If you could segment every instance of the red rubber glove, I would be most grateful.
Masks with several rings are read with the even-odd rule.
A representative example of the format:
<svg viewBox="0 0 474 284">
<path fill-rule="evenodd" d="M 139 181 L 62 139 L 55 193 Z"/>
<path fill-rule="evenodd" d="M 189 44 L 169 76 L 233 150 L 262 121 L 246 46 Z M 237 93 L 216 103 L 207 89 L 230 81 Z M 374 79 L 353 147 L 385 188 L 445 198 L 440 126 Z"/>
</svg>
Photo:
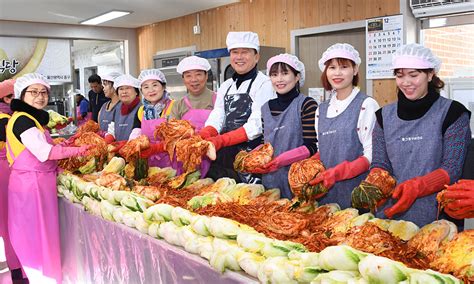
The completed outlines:
<svg viewBox="0 0 474 284">
<path fill-rule="evenodd" d="M 276 171 L 282 167 L 290 165 L 295 162 L 308 158 L 310 155 L 308 148 L 305 146 L 300 146 L 300 147 L 284 152 L 279 155 L 271 161 L 260 168 L 257 168 L 252 171 L 252 173 L 265 174 Z"/>
<path fill-rule="evenodd" d="M 317 152 L 312 156 L 311 155 L 310 159 L 319 160 L 320 160 L 320 152 L 319 151 Z"/>
<path fill-rule="evenodd" d="M 215 147 L 215 150 L 218 151 L 222 148 L 224 147 L 236 145 L 244 142 L 248 141 L 248 138 L 245 129 L 242 127 L 238 128 L 238 129 L 228 132 L 224 134 L 208 138 L 206 140 L 211 142 Z"/>
<path fill-rule="evenodd" d="M 114 136 L 110 134 L 106 134 L 104 138 L 104 139 L 107 144 L 111 144 L 111 143 L 115 142 L 115 138 Z"/>
<path fill-rule="evenodd" d="M 156 143 L 150 144 L 150 147 L 141 152 L 140 155 L 141 158 L 148 158 L 156 154 L 163 152 L 165 152 L 165 148 L 163 143 L 160 142 Z"/>
<path fill-rule="evenodd" d="M 218 134 L 217 130 L 212 126 L 206 126 L 199 131 L 198 135 L 203 139 L 208 139 L 208 138 L 217 136 Z"/>
<path fill-rule="evenodd" d="M 450 216 L 456 219 L 474 218 L 474 180 L 460 180 L 454 185 L 448 187 L 442 194 L 444 200 L 448 201 L 444 207 L 444 211 Z"/>
<path fill-rule="evenodd" d="M 366 157 L 362 156 L 353 161 L 345 161 L 339 164 L 332 168 L 330 168 L 317 175 L 318 176 L 309 182 L 310 185 L 314 185 L 318 184 L 322 182 L 324 186 L 328 189 L 334 186 L 336 182 L 353 178 L 363 173 L 368 170 L 370 165 Z"/>
<path fill-rule="evenodd" d="M 129 141 L 124 140 L 122 141 L 118 141 L 111 143 L 110 143 L 113 147 L 114 145 L 114 150 L 113 148 L 110 152 L 118 153 L 117 152 Z"/>
<path fill-rule="evenodd" d="M 396 214 L 403 212 L 409 209 L 415 201 L 418 198 L 430 195 L 443 189 L 444 185 L 449 184 L 450 180 L 449 174 L 444 169 L 438 169 L 426 175 L 407 180 L 396 187 L 391 197 L 398 200 L 393 206 L 384 210 L 385 215 L 389 218 L 391 218 Z"/>
</svg>

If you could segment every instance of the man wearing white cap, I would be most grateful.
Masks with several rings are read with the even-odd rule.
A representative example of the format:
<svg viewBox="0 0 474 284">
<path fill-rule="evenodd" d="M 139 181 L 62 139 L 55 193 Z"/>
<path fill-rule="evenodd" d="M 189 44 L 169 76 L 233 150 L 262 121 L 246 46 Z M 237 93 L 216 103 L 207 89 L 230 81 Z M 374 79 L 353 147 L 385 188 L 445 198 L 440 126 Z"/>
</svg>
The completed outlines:
<svg viewBox="0 0 474 284">
<path fill-rule="evenodd" d="M 110 99 L 109 101 L 103 104 L 99 112 L 98 117 L 98 122 L 102 131 L 107 131 L 109 123 L 113 121 L 113 118 L 115 113 L 116 107 L 119 101 L 118 93 L 114 87 L 114 80 L 122 74 L 115 72 L 110 73 L 102 76 L 102 81 L 103 91 L 106 98 Z"/>
<path fill-rule="evenodd" d="M 185 85 L 187 89 L 188 95 L 177 101 L 174 105 L 171 111 L 171 118 L 188 120 L 195 126 L 195 130 L 198 131 L 203 128 L 206 121 L 213 108 L 216 97 L 216 94 L 207 88 L 206 84 L 208 79 L 208 72 L 211 67 L 207 59 L 196 56 L 191 56 L 183 59 L 177 66 L 177 72 L 181 74 Z"/>
<path fill-rule="evenodd" d="M 251 175 L 244 175 L 236 172 L 233 168 L 233 164 L 236 154 L 241 150 L 251 150 L 261 143 L 262 126 L 261 117 L 261 108 L 264 103 L 275 97 L 271 82 L 267 76 L 257 70 L 257 65 L 259 58 L 259 43 L 258 34 L 251 32 L 229 32 L 226 40 L 227 48 L 230 53 L 231 65 L 235 71 L 234 75 L 222 84 L 217 93 L 217 98 L 214 108 L 200 133 L 202 137 L 212 142 L 217 152 L 217 158 L 211 166 L 207 176 L 216 179 L 222 177 L 231 177 L 240 182 L 256 183 L 261 180 Z"/>
<path fill-rule="evenodd" d="M 413 222 L 421 227 L 436 220 L 438 212 L 436 193 L 442 190 L 446 184 L 454 183 L 460 178 L 471 136 L 469 125 L 470 112 L 460 103 L 440 96 L 440 89 L 444 86 L 444 82 L 437 76 L 441 63 L 440 59 L 434 55 L 430 49 L 418 44 L 409 44 L 402 47 L 393 54 L 392 63 L 398 89 L 398 101 L 384 107 L 376 112 L 377 121 L 373 134 L 373 158 L 370 171 L 380 168 L 389 172 L 397 179 L 397 186 L 393 192 L 388 194 L 386 203 L 380 206 L 376 213 L 377 217 L 400 219 Z M 444 208 L 456 217 L 455 210 L 461 208 Z M 439 218 L 447 218 L 443 212 Z"/>
</svg>

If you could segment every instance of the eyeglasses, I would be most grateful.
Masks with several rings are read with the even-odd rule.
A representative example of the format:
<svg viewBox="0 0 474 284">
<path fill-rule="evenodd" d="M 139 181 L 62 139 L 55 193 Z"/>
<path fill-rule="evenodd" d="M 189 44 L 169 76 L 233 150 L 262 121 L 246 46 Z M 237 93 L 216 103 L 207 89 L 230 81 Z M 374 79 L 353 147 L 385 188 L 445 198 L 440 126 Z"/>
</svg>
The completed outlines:
<svg viewBox="0 0 474 284">
<path fill-rule="evenodd" d="M 32 96 L 36 98 L 37 97 L 40 95 L 43 97 L 47 97 L 49 95 L 48 92 L 44 91 L 39 92 L 35 90 L 28 90 L 24 93 L 28 92 L 31 93 Z"/>
</svg>

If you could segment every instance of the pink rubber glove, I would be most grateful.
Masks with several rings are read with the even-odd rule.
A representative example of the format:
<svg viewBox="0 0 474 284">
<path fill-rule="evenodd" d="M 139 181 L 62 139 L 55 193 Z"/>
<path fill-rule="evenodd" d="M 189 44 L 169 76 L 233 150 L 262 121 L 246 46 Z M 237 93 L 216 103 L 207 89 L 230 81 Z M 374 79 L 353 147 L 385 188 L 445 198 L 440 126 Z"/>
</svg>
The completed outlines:
<svg viewBox="0 0 474 284">
<path fill-rule="evenodd" d="M 222 148 L 224 147 L 236 145 L 244 142 L 248 141 L 248 138 L 245 129 L 241 127 L 235 130 L 231 131 L 230 131 L 221 135 L 213 136 L 215 137 L 206 138 L 206 140 L 211 142 L 215 146 L 215 150 L 218 151 Z"/>
<path fill-rule="evenodd" d="M 345 161 L 335 166 L 324 171 L 315 178 L 308 183 L 313 186 L 322 182 L 325 188 L 329 189 L 334 186 L 336 182 L 353 178 L 363 173 L 368 170 L 370 165 L 366 157 L 361 156 L 352 162 Z"/>
<path fill-rule="evenodd" d="M 140 152 L 140 158 L 148 158 L 154 155 L 165 151 L 164 143 L 160 142 L 156 143 L 151 143 L 149 148 L 146 149 Z"/>
<path fill-rule="evenodd" d="M 90 145 L 83 146 L 77 147 L 65 147 L 60 145 L 56 145 L 52 147 L 48 157 L 49 160 L 59 160 L 64 159 L 75 156 L 86 156 L 87 154 L 87 150 L 92 146 Z"/>
<path fill-rule="evenodd" d="M 438 169 L 426 175 L 407 180 L 396 187 L 391 197 L 398 200 L 393 206 L 384 210 L 385 215 L 391 219 L 396 214 L 403 212 L 409 209 L 415 201 L 418 198 L 430 195 L 443 189 L 444 185 L 449 184 L 450 180 L 449 174 L 443 169 Z"/>
<path fill-rule="evenodd" d="M 260 168 L 254 169 L 252 173 L 264 174 L 276 171 L 282 167 L 290 165 L 296 162 L 307 158 L 310 156 L 310 152 L 306 146 L 300 146 L 300 147 L 284 152 L 279 155 L 271 161 Z"/>
</svg>

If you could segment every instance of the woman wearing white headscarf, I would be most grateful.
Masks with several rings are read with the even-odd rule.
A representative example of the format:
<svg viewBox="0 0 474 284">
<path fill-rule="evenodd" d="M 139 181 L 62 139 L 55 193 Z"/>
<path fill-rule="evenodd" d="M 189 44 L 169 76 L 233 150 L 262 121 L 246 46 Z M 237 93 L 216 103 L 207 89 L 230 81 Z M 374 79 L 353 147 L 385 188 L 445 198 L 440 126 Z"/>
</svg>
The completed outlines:
<svg viewBox="0 0 474 284">
<path fill-rule="evenodd" d="M 396 179 L 398 184 L 394 191 L 388 196 L 389 200 L 376 212 L 376 216 L 400 219 L 414 222 L 421 227 L 436 220 L 438 210 L 436 198 L 436 193 L 444 188 L 444 185 L 456 182 L 461 175 L 463 166 L 471 136 L 469 125 L 470 112 L 460 103 L 440 96 L 439 91 L 445 84 L 437 75 L 442 62 L 434 55 L 430 49 L 418 44 L 409 44 L 402 47 L 393 54 L 392 65 L 398 89 L 398 101 L 384 107 L 376 112 L 377 121 L 373 134 L 373 160 L 371 166 L 371 172 L 376 169 L 382 169 L 391 173 Z"/>
<path fill-rule="evenodd" d="M 36 73 L 28 73 L 17 79 L 14 86 L 15 90 L 15 99 L 11 102 L 11 107 L 14 112 L 8 123 L 6 132 L 7 144 L 7 156 L 11 169 L 8 191 L 8 210 L 9 232 L 13 247 L 27 276 L 31 283 L 62 283 L 58 208 L 56 186 L 57 164 L 56 160 L 63 159 L 74 156 L 86 155 L 88 146 L 76 147 L 65 147 L 61 145 L 54 145 L 48 131 L 44 126 L 49 122 L 49 113 L 43 110 L 47 104 L 50 92 L 50 86 L 45 77 Z"/>
<path fill-rule="evenodd" d="M 274 89 L 278 97 L 270 100 L 262 106 L 262 111 L 263 131 L 264 141 L 270 143 L 274 149 L 275 158 L 261 168 L 253 170 L 254 173 L 262 173 L 262 183 L 267 188 L 280 188 L 281 197 L 291 199 L 293 196 L 288 181 L 288 173 L 291 164 L 309 157 L 317 152 L 317 141 L 314 123 L 317 104 L 315 100 L 302 94 L 299 88 L 304 84 L 305 78 L 305 69 L 304 65 L 296 56 L 289 54 L 280 54 L 269 59 L 267 63 L 267 74 L 270 78 Z"/>
<path fill-rule="evenodd" d="M 359 67 L 361 60 L 358 52 L 352 45 L 345 43 L 336 43 L 326 50 L 319 61 L 319 67 L 322 72 L 321 79 L 322 84 L 326 90 L 331 92 L 331 98 L 323 102 L 316 111 L 315 125 L 318 137 L 319 156 L 326 169 L 309 183 L 313 186 L 320 183 L 329 191 L 317 197 L 322 204 L 337 203 L 343 208 L 351 207 L 351 190 L 360 183 L 367 173 L 372 157 L 372 133 L 375 122 L 375 112 L 379 107 L 375 100 L 362 93 L 357 86 L 359 78 Z"/>
</svg>

